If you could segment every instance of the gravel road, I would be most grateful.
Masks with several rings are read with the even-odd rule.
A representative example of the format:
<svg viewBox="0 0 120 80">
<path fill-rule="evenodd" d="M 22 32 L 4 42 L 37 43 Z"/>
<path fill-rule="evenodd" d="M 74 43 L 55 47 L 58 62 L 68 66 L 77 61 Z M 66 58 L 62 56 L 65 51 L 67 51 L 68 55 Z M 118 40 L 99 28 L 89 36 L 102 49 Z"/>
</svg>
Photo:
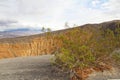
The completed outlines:
<svg viewBox="0 0 120 80">
<path fill-rule="evenodd" d="M 42 55 L 44 56 L 30 57 L 23 57 L 17 58 L 5 59 L 1 59 L 0 62 L 0 80 L 69 80 L 67 74 L 62 72 L 59 72 L 56 67 L 51 65 L 51 58 L 54 56 L 50 55 Z"/>
</svg>

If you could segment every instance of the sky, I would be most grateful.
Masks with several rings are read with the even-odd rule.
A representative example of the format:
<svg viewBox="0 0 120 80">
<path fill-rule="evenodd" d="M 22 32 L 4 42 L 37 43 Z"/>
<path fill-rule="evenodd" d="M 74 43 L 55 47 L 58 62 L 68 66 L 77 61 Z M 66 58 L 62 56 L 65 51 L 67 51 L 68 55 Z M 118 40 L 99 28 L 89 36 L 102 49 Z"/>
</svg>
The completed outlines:
<svg viewBox="0 0 120 80">
<path fill-rule="evenodd" d="M 53 30 L 65 29 L 63 28 L 66 26 L 64 26 L 67 21 L 68 25 L 72 27 L 74 24 L 79 25 L 81 25 L 89 23 L 98 23 L 106 21 L 116 20 L 120 20 L 120 0 L 0 0 L 0 31 L 3 31 L 11 29 L 26 28 L 31 28 L 40 29 L 41 27 L 50 28 Z"/>
</svg>

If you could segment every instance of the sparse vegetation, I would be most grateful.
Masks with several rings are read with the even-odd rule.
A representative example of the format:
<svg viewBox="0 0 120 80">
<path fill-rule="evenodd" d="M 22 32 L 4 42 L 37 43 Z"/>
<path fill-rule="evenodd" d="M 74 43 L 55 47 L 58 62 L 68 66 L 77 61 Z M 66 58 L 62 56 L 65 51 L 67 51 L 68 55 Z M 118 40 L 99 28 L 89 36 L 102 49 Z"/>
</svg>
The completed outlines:
<svg viewBox="0 0 120 80">
<path fill-rule="evenodd" d="M 59 50 L 55 56 L 56 56 L 56 63 L 54 63 L 63 69 L 66 69 L 74 74 L 73 76 L 75 80 L 81 80 L 85 78 L 83 75 L 84 75 L 84 73 L 78 74 L 79 73 L 75 70 L 77 69 L 81 71 L 84 71 L 84 69 L 89 68 L 89 69 L 91 68 L 95 69 L 98 68 L 103 69 L 102 70 L 106 69 L 110 69 L 110 63 L 114 60 L 120 61 L 120 56 L 119 54 L 115 54 L 111 56 L 111 53 L 115 51 L 113 50 L 120 49 L 120 28 L 118 27 L 117 26 L 115 31 L 110 29 L 105 29 L 107 30 L 100 29 L 96 31 L 95 29 L 91 28 L 87 29 L 83 28 L 76 28 L 67 32 L 66 33 L 59 36 L 59 40 L 60 38 L 63 44 L 61 49 L 59 49 Z M 101 68 L 101 64 L 102 64 L 102 68 Z"/>
<path fill-rule="evenodd" d="M 41 31 L 44 32 L 51 32 L 52 31 L 51 28 L 48 28 L 42 27 Z"/>
<path fill-rule="evenodd" d="M 116 63 L 120 64 L 120 52 L 117 52 L 113 54 L 113 58 L 115 59 Z"/>
</svg>

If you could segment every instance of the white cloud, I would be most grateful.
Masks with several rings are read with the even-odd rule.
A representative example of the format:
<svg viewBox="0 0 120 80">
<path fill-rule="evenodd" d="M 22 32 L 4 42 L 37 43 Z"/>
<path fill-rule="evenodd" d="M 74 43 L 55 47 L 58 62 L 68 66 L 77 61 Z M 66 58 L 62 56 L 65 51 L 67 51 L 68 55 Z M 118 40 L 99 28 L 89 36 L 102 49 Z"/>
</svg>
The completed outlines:
<svg viewBox="0 0 120 80">
<path fill-rule="evenodd" d="M 25 25 L 22 24 L 15 20 L 0 20 L 0 31 L 2 31 L 12 29 L 23 28 L 27 28 L 27 27 L 31 28 L 31 26 Z"/>
<path fill-rule="evenodd" d="M 102 6 L 106 11 L 106 13 L 116 17 L 120 17 L 120 0 L 109 0 L 109 1 L 103 4 Z"/>
<path fill-rule="evenodd" d="M 49 27 L 53 29 L 62 29 L 64 25 L 65 22 L 67 22 L 71 25 L 76 24 L 80 25 L 82 24 L 91 23 L 100 22 L 108 20 L 116 19 L 120 19 L 120 0 L 109 0 L 104 2 L 104 0 L 91 0 L 93 1 L 87 0 L 0 0 L 0 20 L 5 20 L 3 19 L 10 20 L 15 20 L 19 22 L 15 24 L 15 27 L 10 26 L 12 27 L 10 28 L 18 28 L 23 26 L 24 27 L 29 25 L 29 27 L 33 27 L 40 26 L 40 27 L 44 26 Z M 92 5 L 87 7 L 85 6 L 89 4 L 87 3 L 88 1 L 90 5 L 91 4 Z M 3 27 L 0 27 L 0 29 L 3 29 Z M 100 8 L 97 7 L 99 6 Z"/>
<path fill-rule="evenodd" d="M 40 26 L 41 25 L 45 25 L 49 27 L 54 26 L 60 25 L 64 14 L 64 11 L 68 8 L 70 8 L 70 4 L 71 5 L 73 1 L 71 0 L 65 0 L 67 1 L 61 0 L 50 0 L 52 1 L 46 0 L 6 0 L 8 1 L 4 1 L 0 2 L 5 6 L 0 6 L 1 10 L 0 11 L 1 11 L 0 15 L 5 16 L 2 18 L 16 19 L 21 23 L 25 25 L 30 25 L 34 26 L 36 25 Z M 56 27 L 51 27 L 54 28 Z"/>
</svg>

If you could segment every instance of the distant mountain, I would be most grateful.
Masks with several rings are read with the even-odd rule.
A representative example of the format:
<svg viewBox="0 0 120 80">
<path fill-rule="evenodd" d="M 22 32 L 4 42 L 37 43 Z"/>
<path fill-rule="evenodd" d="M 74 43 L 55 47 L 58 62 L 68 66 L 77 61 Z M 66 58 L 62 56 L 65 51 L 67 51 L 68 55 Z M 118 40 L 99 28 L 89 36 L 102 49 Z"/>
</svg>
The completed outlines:
<svg viewBox="0 0 120 80">
<path fill-rule="evenodd" d="M 29 36 L 26 38 L 30 37 L 29 38 L 33 37 L 37 37 L 44 34 L 40 34 L 44 32 L 42 32 L 42 29 L 36 29 L 32 28 L 34 29 L 30 28 L 32 29 L 28 28 L 19 28 L 21 29 L 16 29 L 8 30 L 0 32 L 0 39 L 3 38 L 12 38 L 24 36 Z M 71 30 L 75 28 L 82 28 L 87 30 L 93 28 L 91 29 L 95 29 L 97 33 L 100 29 L 106 30 L 107 29 L 115 30 L 115 28 L 120 27 L 120 20 L 112 20 L 114 21 L 109 21 L 97 24 L 87 24 L 80 26 L 79 26 L 72 28 L 65 29 L 56 31 L 52 31 L 53 34 L 57 34 L 66 32 L 67 31 Z"/>
<path fill-rule="evenodd" d="M 39 34 L 43 32 L 39 29 L 33 29 L 25 28 L 21 28 L 19 29 L 13 29 L 0 32 L 0 38 L 11 38 L 23 36 L 27 36 L 37 34 Z"/>
</svg>

